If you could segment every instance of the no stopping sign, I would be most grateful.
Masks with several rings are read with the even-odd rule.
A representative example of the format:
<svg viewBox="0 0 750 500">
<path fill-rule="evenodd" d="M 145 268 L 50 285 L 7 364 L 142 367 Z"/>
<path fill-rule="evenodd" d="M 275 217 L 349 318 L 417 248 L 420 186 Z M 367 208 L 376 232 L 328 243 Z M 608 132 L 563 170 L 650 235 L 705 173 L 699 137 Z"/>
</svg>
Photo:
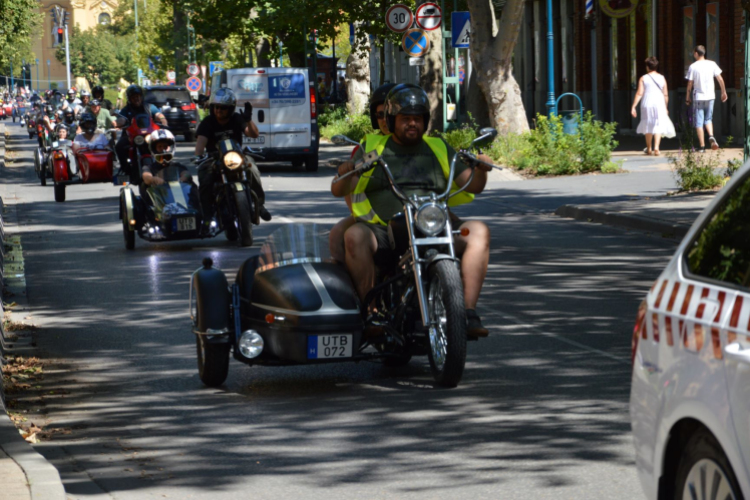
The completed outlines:
<svg viewBox="0 0 750 500">
<path fill-rule="evenodd" d="M 388 28 L 395 32 L 404 32 L 410 28 L 413 22 L 413 15 L 410 9 L 406 5 L 400 4 L 396 4 L 389 8 L 386 14 L 386 24 Z"/>
</svg>

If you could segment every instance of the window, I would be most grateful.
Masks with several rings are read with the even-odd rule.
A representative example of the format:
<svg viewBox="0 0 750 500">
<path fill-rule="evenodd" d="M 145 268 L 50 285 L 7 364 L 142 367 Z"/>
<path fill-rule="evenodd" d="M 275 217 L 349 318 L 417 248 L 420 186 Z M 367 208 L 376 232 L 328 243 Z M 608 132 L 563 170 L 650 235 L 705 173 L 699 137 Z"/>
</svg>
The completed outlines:
<svg viewBox="0 0 750 500">
<path fill-rule="evenodd" d="M 742 181 L 721 203 L 690 248 L 688 248 L 686 261 L 689 271 L 695 275 L 744 287 L 750 289 L 750 176 L 746 176 Z"/>
<path fill-rule="evenodd" d="M 161 90 L 151 89 L 146 91 L 146 94 L 144 100 L 145 102 L 154 104 L 158 106 L 175 103 L 192 103 L 192 99 L 187 90 Z"/>
<path fill-rule="evenodd" d="M 98 20 L 99 24 L 103 25 L 107 25 L 111 24 L 111 18 L 110 14 L 106 13 L 102 13 L 98 16 Z"/>
</svg>

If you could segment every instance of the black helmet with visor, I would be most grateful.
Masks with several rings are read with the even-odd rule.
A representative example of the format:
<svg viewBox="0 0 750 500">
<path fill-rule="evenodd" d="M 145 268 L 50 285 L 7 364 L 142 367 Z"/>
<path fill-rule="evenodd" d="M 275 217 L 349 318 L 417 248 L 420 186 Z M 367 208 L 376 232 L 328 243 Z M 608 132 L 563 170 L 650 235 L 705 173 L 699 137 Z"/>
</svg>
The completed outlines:
<svg viewBox="0 0 750 500">
<path fill-rule="evenodd" d="M 412 84 L 399 84 L 390 91 L 386 99 L 384 109 L 388 127 L 392 133 L 395 129 L 395 124 L 396 116 L 400 114 L 405 115 L 422 115 L 424 120 L 424 126 L 427 127 L 430 119 L 430 106 L 428 97 L 425 91 L 419 86 Z"/>
<path fill-rule="evenodd" d="M 388 94 L 398 84 L 392 83 L 387 83 L 377 88 L 371 95 L 369 109 L 372 126 L 375 131 L 379 131 L 379 126 L 376 112 L 378 105 L 384 104 Z"/>
<path fill-rule="evenodd" d="M 79 125 L 81 129 L 85 132 L 89 134 L 93 134 L 97 127 L 97 120 L 95 116 L 91 113 L 86 112 L 82 114 L 80 118 Z"/>
</svg>

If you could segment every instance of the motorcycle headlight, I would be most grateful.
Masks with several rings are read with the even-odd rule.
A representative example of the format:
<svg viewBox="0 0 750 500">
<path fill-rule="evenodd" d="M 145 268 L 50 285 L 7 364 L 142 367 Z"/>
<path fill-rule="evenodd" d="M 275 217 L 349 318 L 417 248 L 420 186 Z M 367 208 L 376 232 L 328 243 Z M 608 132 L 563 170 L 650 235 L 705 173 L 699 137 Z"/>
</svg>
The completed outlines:
<svg viewBox="0 0 750 500">
<path fill-rule="evenodd" d="M 144 137 L 139 135 L 134 138 L 134 143 L 139 146 L 143 145 L 145 141 Z"/>
<path fill-rule="evenodd" d="M 234 151 L 230 151 L 224 156 L 223 160 L 226 167 L 230 169 L 235 169 L 240 166 L 243 162 L 243 158 L 238 152 Z"/>
<path fill-rule="evenodd" d="M 254 330 L 248 330 L 243 332 L 240 338 L 238 345 L 240 351 L 243 356 L 250 359 L 256 358 L 258 356 L 262 353 L 264 346 L 263 338 Z"/>
<path fill-rule="evenodd" d="M 441 232 L 445 226 L 447 218 L 445 210 L 436 204 L 428 203 L 419 208 L 416 214 L 415 221 L 416 225 L 421 232 L 428 236 L 434 236 Z"/>
</svg>

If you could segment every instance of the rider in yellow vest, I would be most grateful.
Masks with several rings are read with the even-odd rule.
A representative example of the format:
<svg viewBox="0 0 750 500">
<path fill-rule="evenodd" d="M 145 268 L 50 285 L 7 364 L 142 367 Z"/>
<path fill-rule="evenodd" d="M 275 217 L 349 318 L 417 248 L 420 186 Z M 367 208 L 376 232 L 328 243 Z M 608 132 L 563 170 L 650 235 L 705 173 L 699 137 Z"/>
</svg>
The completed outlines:
<svg viewBox="0 0 750 500">
<path fill-rule="evenodd" d="M 416 85 L 402 84 L 391 90 L 385 102 L 385 115 L 390 135 L 366 137 L 365 148 L 374 148 L 381 154 L 391 170 L 397 183 L 407 195 L 416 194 L 423 196 L 431 192 L 442 193 L 447 188 L 448 164 L 455 151 L 441 139 L 426 137 L 424 133 L 430 117 L 429 101 L 425 92 Z M 332 194 L 340 198 L 351 194 L 353 214 L 358 222 L 345 231 L 345 263 L 359 295 L 362 300 L 375 283 L 376 265 L 388 265 L 394 257 L 390 247 L 386 225 L 392 217 L 403 210 L 403 204 L 393 193 L 383 170 L 377 167 L 359 176 L 353 176 L 332 185 Z M 453 228 L 469 229 L 469 236 L 456 236 L 456 252 L 462 256 L 461 265 L 468 325 L 467 332 L 469 337 L 482 337 L 488 334 L 475 310 L 488 265 L 490 236 L 488 227 L 483 222 L 454 220 Z M 449 205 L 454 206 L 469 202 L 484 189 L 490 167 L 481 164 L 476 167 L 473 179 L 464 192 L 452 198 Z M 457 160 L 453 190 L 462 187 L 470 180 L 471 169 Z M 338 173 L 342 175 L 354 169 L 354 162 L 346 162 L 339 166 Z M 360 147 L 353 160 L 358 161 L 364 153 Z M 479 157 L 484 161 L 492 163 L 488 157 Z"/>
</svg>

